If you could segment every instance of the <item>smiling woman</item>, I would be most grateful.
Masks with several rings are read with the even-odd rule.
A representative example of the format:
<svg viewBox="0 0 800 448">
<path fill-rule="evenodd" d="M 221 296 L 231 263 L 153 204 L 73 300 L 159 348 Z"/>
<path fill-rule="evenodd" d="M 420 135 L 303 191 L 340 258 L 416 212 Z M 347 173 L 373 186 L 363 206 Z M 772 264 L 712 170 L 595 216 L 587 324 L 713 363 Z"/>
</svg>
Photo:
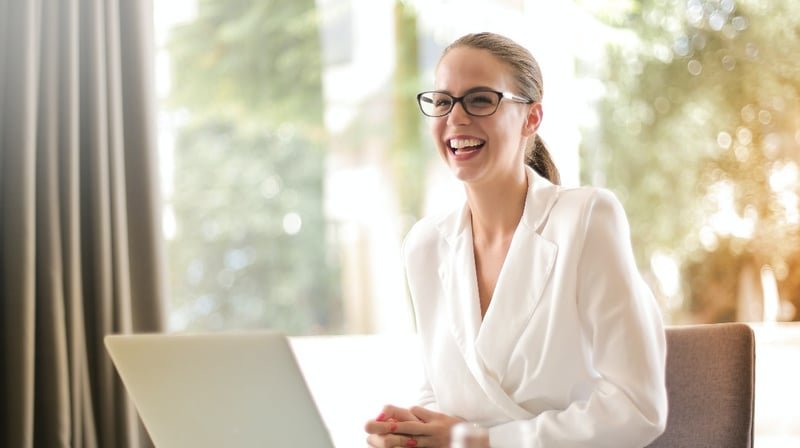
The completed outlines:
<svg viewBox="0 0 800 448">
<path fill-rule="evenodd" d="M 526 139 L 525 151 L 521 153 L 532 168 L 555 183 L 559 183 L 559 174 L 543 141 L 536 131 L 541 123 L 542 113 L 543 85 L 541 71 L 538 64 L 526 50 L 506 43 L 492 42 L 479 34 L 464 36 L 446 48 L 437 69 L 437 84 L 454 86 L 473 85 L 459 98 L 446 93 L 432 93 L 434 109 L 426 114 L 425 100 L 430 93 L 424 92 L 417 97 L 423 113 L 434 118 L 449 116 L 448 123 L 462 118 L 458 110 L 454 111 L 455 105 L 460 102 L 465 116 L 486 117 L 494 115 L 500 107 L 503 99 L 513 103 L 532 104 L 528 125 L 531 139 Z M 470 151 L 464 151 L 464 143 L 475 139 L 459 136 L 450 136 L 446 143 L 452 150 L 455 161 L 474 157 L 486 142 L 481 143 L 479 147 L 469 145 Z M 487 63 L 480 57 L 481 51 L 489 51 L 499 56 L 500 60 L 492 59 Z M 509 92 L 508 88 L 513 85 L 524 91 L 522 95 Z M 443 120 L 434 120 L 431 127 L 434 134 Z M 491 82 L 503 85 L 502 92 L 489 87 Z M 503 67 L 506 63 L 515 71 L 508 75 Z M 517 62 L 521 60 L 532 61 L 528 65 Z M 449 65 L 442 64 L 445 58 L 451 61 Z M 494 79 L 497 73 L 502 74 L 499 80 Z"/>
<path fill-rule="evenodd" d="M 464 421 L 487 427 L 492 447 L 547 446 L 598 447 L 641 447 L 653 441 L 665 429 L 667 413 L 665 378 L 665 337 L 658 305 L 635 265 L 625 212 L 612 192 L 592 187 L 566 188 L 558 186 L 558 172 L 537 132 L 543 118 L 541 70 L 529 51 L 506 37 L 491 33 L 466 34 L 445 49 L 435 71 L 435 91 L 417 96 L 422 112 L 429 116 L 431 135 L 445 165 L 463 185 L 467 201 L 423 218 L 410 230 L 403 247 L 406 272 L 420 340 L 425 380 L 418 406 L 406 408 L 389 405 L 365 425 L 370 447 L 409 446 L 444 448 L 451 446 L 451 430 Z"/>
</svg>

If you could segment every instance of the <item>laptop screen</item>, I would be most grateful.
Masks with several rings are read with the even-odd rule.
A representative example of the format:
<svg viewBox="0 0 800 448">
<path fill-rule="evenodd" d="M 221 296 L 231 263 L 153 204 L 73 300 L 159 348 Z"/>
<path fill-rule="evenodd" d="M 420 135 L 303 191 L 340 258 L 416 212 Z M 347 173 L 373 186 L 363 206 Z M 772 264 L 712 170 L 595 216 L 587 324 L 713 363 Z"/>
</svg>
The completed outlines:
<svg viewBox="0 0 800 448">
<path fill-rule="evenodd" d="M 260 331 L 236 333 L 111 335 L 105 338 L 106 347 L 155 445 L 160 448 L 197 447 L 249 447 L 280 446 L 304 448 L 332 448 L 333 444 L 296 361 L 286 336 L 280 333 Z"/>
</svg>

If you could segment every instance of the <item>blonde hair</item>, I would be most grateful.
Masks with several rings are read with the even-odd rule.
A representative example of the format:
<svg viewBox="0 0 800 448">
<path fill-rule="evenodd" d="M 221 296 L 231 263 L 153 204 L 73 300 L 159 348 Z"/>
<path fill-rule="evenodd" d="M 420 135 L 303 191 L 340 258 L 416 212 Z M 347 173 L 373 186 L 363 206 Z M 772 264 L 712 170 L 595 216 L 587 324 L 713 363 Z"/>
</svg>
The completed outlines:
<svg viewBox="0 0 800 448">
<path fill-rule="evenodd" d="M 455 48 L 464 47 L 486 50 L 510 67 L 521 94 L 536 102 L 541 102 L 543 95 L 543 82 L 540 67 L 530 51 L 507 37 L 493 33 L 484 32 L 480 33 L 468 34 L 458 39 L 445 48 L 439 61 L 450 51 Z M 554 184 L 560 184 L 560 175 L 556 166 L 545 143 L 537 133 L 534 138 L 525 149 L 525 163 Z"/>
</svg>

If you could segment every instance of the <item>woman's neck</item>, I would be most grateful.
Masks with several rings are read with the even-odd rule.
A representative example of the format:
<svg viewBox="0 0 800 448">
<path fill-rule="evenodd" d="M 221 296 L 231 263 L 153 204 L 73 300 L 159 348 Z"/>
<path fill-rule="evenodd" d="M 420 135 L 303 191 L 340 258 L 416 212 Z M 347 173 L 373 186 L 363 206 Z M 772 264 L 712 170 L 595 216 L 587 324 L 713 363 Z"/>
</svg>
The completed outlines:
<svg viewBox="0 0 800 448">
<path fill-rule="evenodd" d="M 471 214 L 473 233 L 474 240 L 490 243 L 511 238 L 516 229 L 523 214 L 528 185 L 526 173 L 523 169 L 519 176 L 509 177 L 501 181 L 478 185 L 466 185 L 467 199 Z"/>
</svg>

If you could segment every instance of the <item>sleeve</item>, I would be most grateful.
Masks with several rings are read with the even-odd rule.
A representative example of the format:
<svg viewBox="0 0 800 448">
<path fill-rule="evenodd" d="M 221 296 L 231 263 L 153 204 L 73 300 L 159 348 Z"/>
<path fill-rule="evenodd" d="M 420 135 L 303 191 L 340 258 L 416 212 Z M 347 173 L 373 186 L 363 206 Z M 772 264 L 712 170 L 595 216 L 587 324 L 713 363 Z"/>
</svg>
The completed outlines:
<svg viewBox="0 0 800 448">
<path fill-rule="evenodd" d="M 595 194 L 587 201 L 582 221 L 584 239 L 577 268 L 577 302 L 580 324 L 589 348 L 591 365 L 598 376 L 593 391 L 586 400 L 573 402 L 567 409 L 546 411 L 527 421 L 514 421 L 491 428 L 492 446 L 559 447 L 644 447 L 664 431 L 667 415 L 667 398 L 665 382 L 666 344 L 662 320 L 654 297 L 638 272 L 630 243 L 629 225 L 622 206 L 613 194 L 605 190 L 594 190 Z"/>
<path fill-rule="evenodd" d="M 439 407 L 434 394 L 431 386 L 427 378 L 427 373 L 425 373 L 425 377 L 418 396 L 417 405 L 421 406 L 434 411 L 439 412 Z"/>
<path fill-rule="evenodd" d="M 401 255 L 403 259 L 407 290 L 411 296 L 411 300 L 415 324 L 419 331 L 419 316 L 417 302 L 413 296 L 410 277 L 413 273 L 412 269 L 414 262 L 414 252 L 411 248 L 419 245 L 418 240 L 421 233 L 422 223 L 418 223 L 409 232 L 403 241 L 401 249 Z M 419 357 L 424 366 L 423 371 L 423 378 L 419 388 L 418 396 L 416 397 L 415 404 L 438 412 L 439 408 L 434 392 L 429 380 L 429 370 L 427 365 L 422 360 L 422 356 Z"/>
</svg>

